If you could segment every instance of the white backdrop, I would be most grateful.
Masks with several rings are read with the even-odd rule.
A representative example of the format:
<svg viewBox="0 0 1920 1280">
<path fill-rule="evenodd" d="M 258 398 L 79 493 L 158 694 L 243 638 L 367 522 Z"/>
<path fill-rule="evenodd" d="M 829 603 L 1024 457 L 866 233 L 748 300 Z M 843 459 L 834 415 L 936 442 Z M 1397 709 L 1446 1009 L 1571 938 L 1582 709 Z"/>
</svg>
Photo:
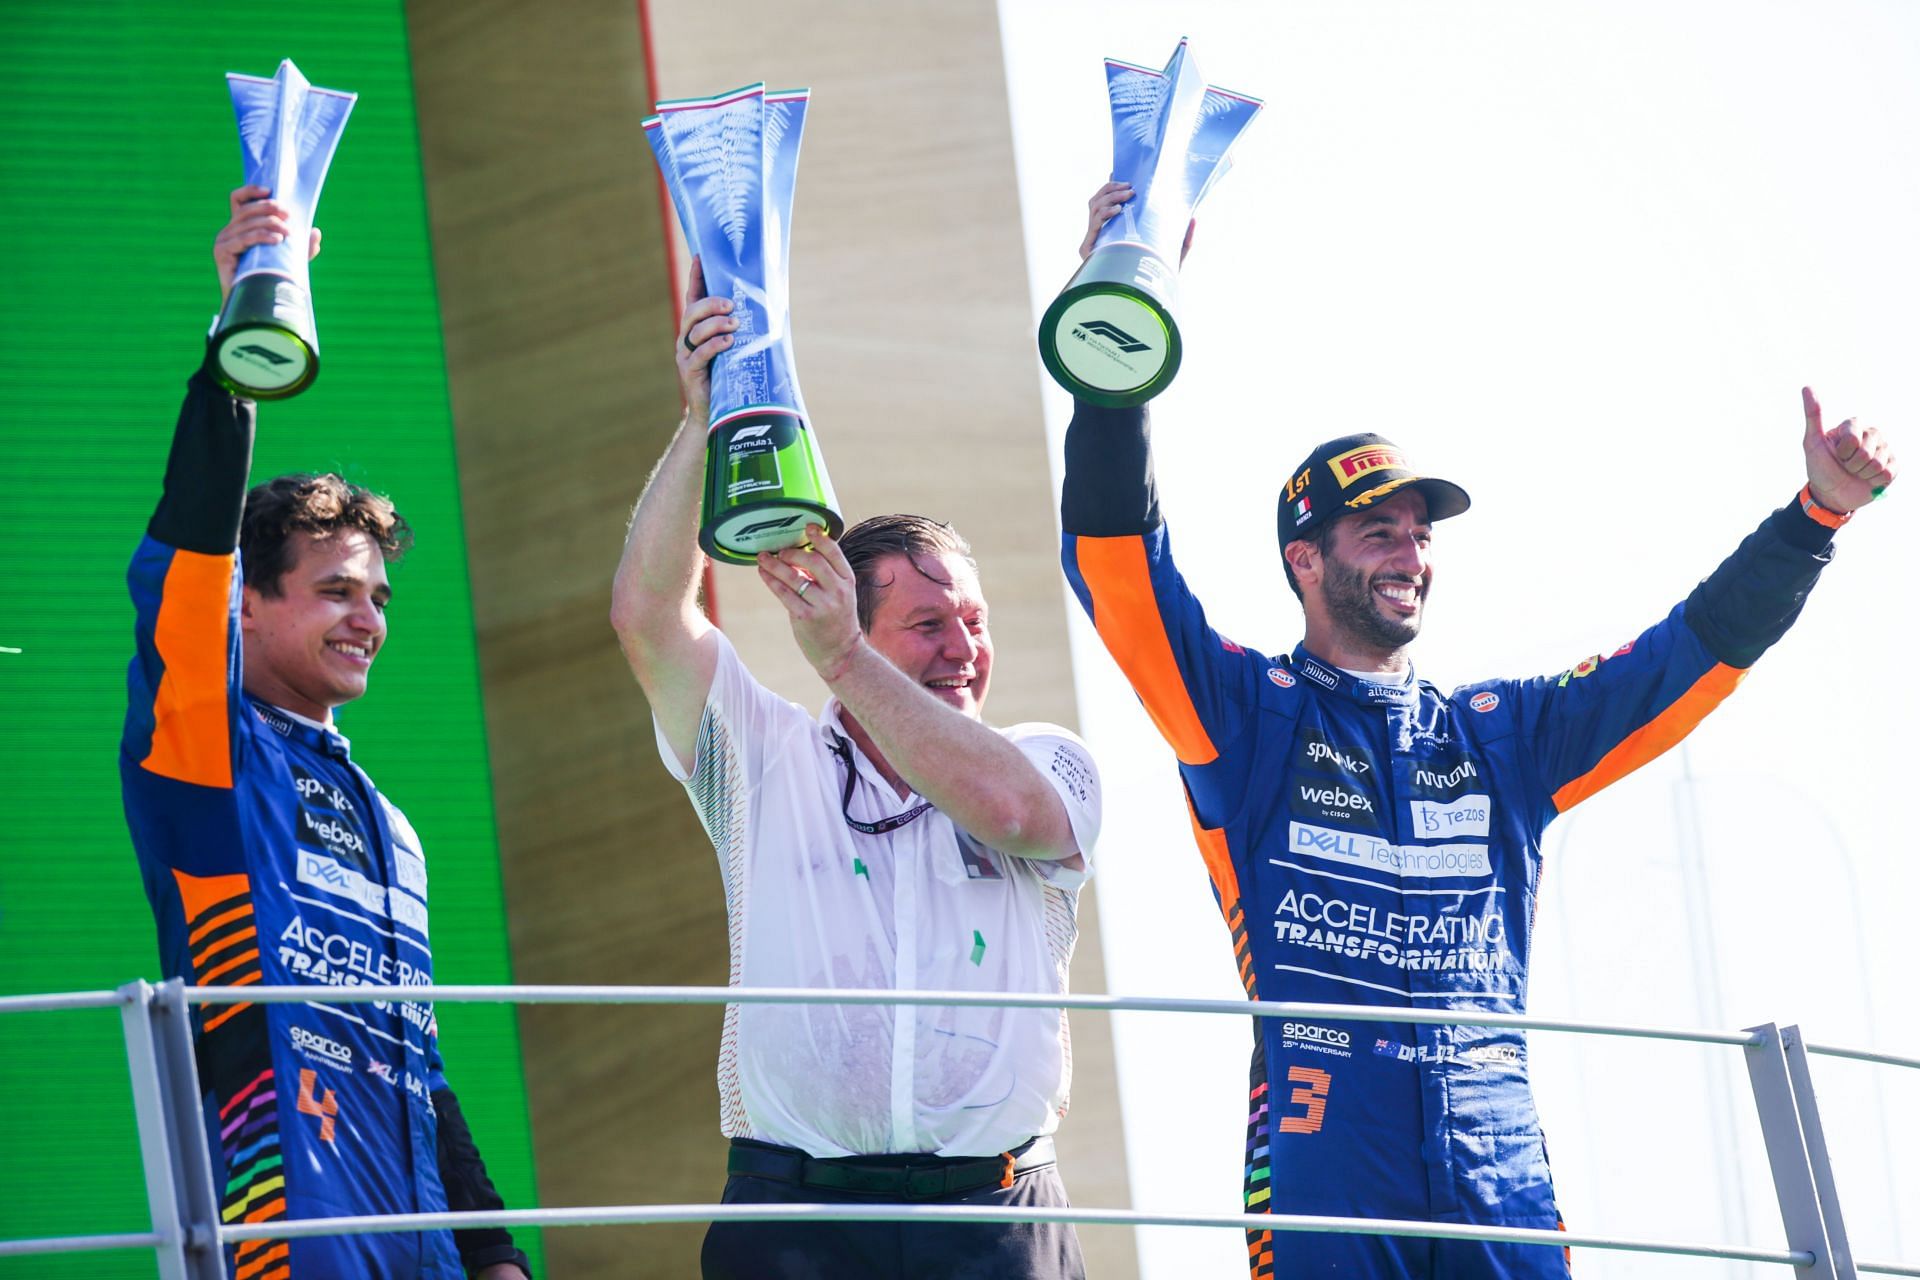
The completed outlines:
<svg viewBox="0 0 1920 1280">
<path fill-rule="evenodd" d="M 1291 648 L 1300 628 L 1273 542 L 1275 492 L 1290 466 L 1322 438 L 1376 429 L 1476 496 L 1473 512 L 1438 529 L 1436 582 L 1416 666 L 1438 684 L 1559 670 L 1656 620 L 1801 481 L 1799 386 L 1812 384 L 1835 421 L 1855 413 L 1893 433 L 1920 466 L 1920 80 L 1920 7 L 1900 3 L 1316 4 L 1002 0 L 1000 7 L 1036 318 L 1073 269 L 1089 192 L 1107 176 L 1110 143 L 1101 58 L 1159 65 L 1184 34 L 1209 81 L 1267 101 L 1205 209 L 1185 282 L 1186 366 L 1154 411 L 1161 496 L 1184 568 L 1221 629 L 1270 651 Z M 1841 551 L 1800 624 L 1686 746 L 1574 812 L 1551 831 L 1531 1004 L 1537 1013 L 1723 1026 L 1800 1021 L 1812 1038 L 1920 1052 L 1920 1006 L 1909 981 L 1920 862 L 1912 815 L 1920 758 L 1908 740 L 1920 703 L 1905 667 L 1915 629 L 1920 474 L 1840 534 Z M 1536 1034 L 1535 1082 L 1566 1218 L 1578 1230 L 1779 1244 L 1782 1235 L 1737 1054 Z M 1229 949 L 1188 831 L 1170 757 L 1074 608 L 1074 650 L 1082 723 L 1107 775 L 1107 834 L 1099 850 L 1103 946 L 1112 991 L 1237 996 Z M 1114 1023 L 1135 1206 L 1231 1212 L 1238 1204 L 1249 1030 L 1243 1020 L 1124 1015 Z M 1920 1073 L 1815 1061 L 1856 1255 L 1920 1263 Z M 1142 1231 L 1142 1274 L 1167 1278 L 1243 1274 L 1245 1248 L 1233 1232 Z M 1746 1275 L 1748 1268 L 1587 1251 L 1575 1260 L 1582 1277 Z M 1046 382 L 1054 467 L 1070 405 Z"/>
</svg>

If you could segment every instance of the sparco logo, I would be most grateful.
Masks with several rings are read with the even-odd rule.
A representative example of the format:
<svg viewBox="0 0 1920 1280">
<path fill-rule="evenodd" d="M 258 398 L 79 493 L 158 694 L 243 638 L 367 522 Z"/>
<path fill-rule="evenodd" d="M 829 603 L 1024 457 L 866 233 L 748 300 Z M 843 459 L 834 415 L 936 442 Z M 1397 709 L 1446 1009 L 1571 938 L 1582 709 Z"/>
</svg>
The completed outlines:
<svg viewBox="0 0 1920 1280">
<path fill-rule="evenodd" d="M 1465 779 L 1478 776 L 1478 769 L 1472 761 L 1462 761 L 1453 769 L 1443 774 L 1424 769 L 1415 769 L 1414 780 L 1415 784 L 1436 788 L 1450 788 L 1457 785 Z"/>
<path fill-rule="evenodd" d="M 793 515 L 757 522 L 737 530 L 733 535 L 737 539 L 744 539 L 761 533 L 788 528 L 806 519 L 805 513 Z"/>
<path fill-rule="evenodd" d="M 1148 350 L 1148 345 L 1109 322 L 1096 320 L 1087 322 L 1082 326 L 1088 333 L 1105 338 L 1114 343 L 1121 351 L 1131 353 Z"/>
<path fill-rule="evenodd" d="M 1301 784 L 1299 791 L 1301 799 L 1309 803 L 1345 810 L 1371 813 L 1373 809 L 1370 799 L 1363 795 L 1350 792 L 1340 787 L 1312 787 Z"/>
<path fill-rule="evenodd" d="M 1347 772 L 1355 774 L 1364 774 L 1370 771 L 1370 764 L 1323 742 L 1312 741 L 1307 744 L 1309 760 L 1316 763 L 1330 763 Z"/>
<path fill-rule="evenodd" d="M 1311 1024 L 1284 1022 L 1282 1035 L 1287 1038 L 1312 1043 L 1324 1044 L 1341 1048 L 1351 1048 L 1351 1035 L 1347 1032 L 1336 1028 Z"/>
<path fill-rule="evenodd" d="M 290 1039 L 294 1046 L 304 1052 L 327 1060 L 344 1068 L 351 1066 L 353 1056 L 350 1048 L 294 1025 L 290 1030 Z"/>
</svg>

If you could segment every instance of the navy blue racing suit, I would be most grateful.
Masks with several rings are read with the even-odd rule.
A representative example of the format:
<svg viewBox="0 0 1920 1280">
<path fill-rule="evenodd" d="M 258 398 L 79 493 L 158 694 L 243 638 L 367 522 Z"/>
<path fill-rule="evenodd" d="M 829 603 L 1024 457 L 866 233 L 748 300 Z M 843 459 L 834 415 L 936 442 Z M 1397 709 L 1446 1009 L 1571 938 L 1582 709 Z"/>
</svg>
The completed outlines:
<svg viewBox="0 0 1920 1280">
<path fill-rule="evenodd" d="M 1068 434 L 1063 561 L 1072 589 L 1178 759 L 1194 831 L 1252 999 L 1523 1013 L 1545 828 L 1554 817 L 1671 747 L 1720 702 L 1794 619 L 1830 552 L 1831 533 L 1792 504 L 1773 514 L 1677 608 L 1609 656 L 1596 655 L 1552 677 L 1479 683 L 1446 693 L 1423 681 L 1395 687 L 1352 677 L 1304 650 L 1272 658 L 1217 634 L 1176 569 L 1153 490 L 1145 411 L 1079 408 Z M 1245 1185 L 1246 1210 L 1547 1228 L 1560 1224 L 1519 1032 L 1485 1027 L 1258 1019 L 1252 1066 Z M 1566 1276 L 1559 1248 L 1267 1232 L 1248 1237 L 1253 1276 Z"/>
<path fill-rule="evenodd" d="M 175 433 L 162 499 L 128 570 L 138 652 L 130 666 L 121 766 L 126 817 L 156 922 L 164 972 L 196 985 L 422 985 L 432 982 L 426 861 L 414 829 L 351 759 L 345 737 L 248 697 L 242 686 L 238 534 L 254 431 L 253 404 L 228 394 L 203 370 L 191 379 Z M 442 1070 L 431 1004 L 409 1001 L 396 1004 L 244 1004 L 195 1008 L 196 1053 L 209 1146 L 223 1222 L 252 1224 L 291 1218 L 502 1208 Z M 498 1262 L 528 1263 L 503 1229 L 245 1241 L 227 1249 L 227 1272 L 237 1280 L 452 1280 Z"/>
</svg>

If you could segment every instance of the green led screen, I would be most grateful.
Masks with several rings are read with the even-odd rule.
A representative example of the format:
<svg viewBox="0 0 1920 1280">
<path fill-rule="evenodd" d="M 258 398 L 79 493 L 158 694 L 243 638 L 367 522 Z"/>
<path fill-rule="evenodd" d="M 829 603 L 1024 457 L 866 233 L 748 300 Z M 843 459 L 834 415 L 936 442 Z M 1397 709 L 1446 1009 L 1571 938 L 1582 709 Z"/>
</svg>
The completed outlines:
<svg viewBox="0 0 1920 1280">
<path fill-rule="evenodd" d="M 399 0 L 334 0 L 300 7 L 208 0 L 7 1 L 0 8 L 0 396 L 0 764 L 0 994 L 99 989 L 159 973 L 151 920 L 120 814 L 116 756 L 132 630 L 123 570 L 156 500 L 175 410 L 219 299 L 209 247 L 242 171 L 224 73 L 269 74 L 287 56 L 317 85 L 359 93 L 317 213 L 326 246 L 312 273 L 323 361 L 318 384 L 295 401 L 262 405 L 253 474 L 332 469 L 391 494 L 416 531 L 416 548 L 395 571 L 391 631 L 366 698 L 339 713 L 357 758 L 418 828 L 431 866 L 436 979 L 457 984 L 511 982 L 450 417 L 418 149 L 404 14 Z M 147 1230 L 146 1205 L 117 1013 L 0 1015 L 0 1238 Z M 439 1017 L 448 1071 L 503 1197 L 514 1208 L 535 1204 L 534 1175 L 515 1019 L 504 1006 L 444 1006 Z M 154 1274 L 150 1251 L 0 1259 L 0 1277 L 146 1277 Z M 515 1233 L 538 1261 L 538 1239 Z"/>
</svg>

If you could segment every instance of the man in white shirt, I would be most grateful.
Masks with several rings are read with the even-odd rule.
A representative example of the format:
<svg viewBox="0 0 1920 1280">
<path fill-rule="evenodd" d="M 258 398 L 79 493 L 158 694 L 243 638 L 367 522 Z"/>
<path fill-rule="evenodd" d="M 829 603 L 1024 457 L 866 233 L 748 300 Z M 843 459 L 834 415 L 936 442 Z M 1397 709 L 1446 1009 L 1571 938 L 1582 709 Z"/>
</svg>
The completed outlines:
<svg viewBox="0 0 1920 1280">
<path fill-rule="evenodd" d="M 951 528 L 917 516 L 886 516 L 856 524 L 838 543 L 813 527 L 809 545 L 759 557 L 759 577 L 789 613 L 796 642 L 833 694 L 817 719 L 759 685 L 699 607 L 698 523 L 711 359 L 732 344 L 731 302 L 707 296 L 695 261 L 677 358 L 688 414 L 640 498 L 614 584 L 612 622 L 653 711 L 662 761 L 685 784 L 718 853 L 727 900 L 732 985 L 1064 993 L 1075 936 L 1076 899 L 1100 821 L 1099 777 L 1083 744 L 1066 729 L 1037 723 L 998 731 L 980 722 L 994 659 L 986 609 L 968 546 Z M 1071 1062 L 1063 1010 L 804 1005 L 727 1007 L 719 1069 L 723 1131 L 731 1142 L 725 1203 L 903 1202 L 1065 1206 L 1050 1137 L 1066 1108 Z M 1082 1277 L 1085 1270 L 1072 1228 L 1044 1224 L 714 1224 L 702 1252 L 705 1277 Z"/>
</svg>

